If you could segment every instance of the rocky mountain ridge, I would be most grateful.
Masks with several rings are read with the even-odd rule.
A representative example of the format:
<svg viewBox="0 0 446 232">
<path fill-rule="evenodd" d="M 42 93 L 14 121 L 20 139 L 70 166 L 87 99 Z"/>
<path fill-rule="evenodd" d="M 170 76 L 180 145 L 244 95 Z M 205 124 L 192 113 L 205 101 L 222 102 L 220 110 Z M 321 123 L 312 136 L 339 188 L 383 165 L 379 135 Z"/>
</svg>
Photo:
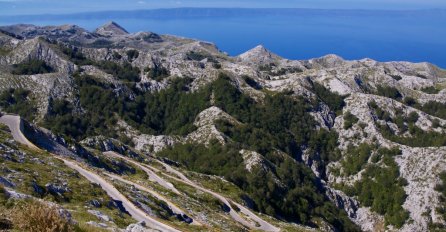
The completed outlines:
<svg viewBox="0 0 446 232">
<path fill-rule="evenodd" d="M 446 125 L 444 107 L 446 103 L 446 71 L 427 63 L 389 62 L 383 63 L 368 59 L 348 61 L 333 54 L 309 60 L 287 60 L 259 46 L 236 57 L 228 56 L 211 43 L 147 32 L 129 33 L 116 23 L 111 22 L 91 32 L 74 25 L 40 27 L 31 25 L 14 25 L 0 28 L 0 90 L 5 94 L 0 103 L 1 110 L 22 114 L 43 127 L 62 124 L 84 125 L 66 115 L 89 115 L 102 110 L 89 107 L 89 101 L 111 101 L 116 98 L 114 105 L 123 105 L 120 109 L 111 109 L 112 115 L 99 119 L 94 128 L 91 123 L 78 135 L 70 128 L 47 128 L 68 140 L 66 147 L 73 146 L 82 140 L 84 145 L 98 143 L 102 149 L 111 147 L 109 138 L 119 141 L 141 153 L 149 153 L 170 159 L 174 157 L 182 168 L 227 177 L 224 173 L 213 173 L 203 167 L 186 166 L 189 161 L 174 152 L 185 144 L 193 144 L 193 151 L 218 146 L 225 147 L 220 153 L 229 152 L 224 149 L 235 149 L 247 173 L 269 176 L 277 189 L 287 189 L 290 182 L 278 170 L 290 162 L 294 169 L 308 169 L 316 187 L 364 231 L 426 231 L 435 228 L 444 228 L 445 222 L 440 209 L 445 207 L 436 188 L 441 183 L 440 174 L 446 170 Z M 268 122 L 274 119 L 275 111 L 281 118 L 274 123 L 287 122 L 289 115 L 281 112 L 283 108 L 294 109 L 292 101 L 303 102 L 305 111 L 298 106 L 290 115 L 302 113 L 309 125 L 314 122 L 307 133 L 329 133 L 317 139 L 313 135 L 300 139 L 301 125 L 297 119 L 290 119 L 286 134 L 295 139 L 285 147 L 278 141 L 286 139 L 281 131 L 276 131 Z M 303 217 L 286 218 L 277 205 L 273 213 L 256 200 L 253 208 L 289 223 L 295 221 L 323 230 L 344 230 L 322 216 L 305 224 Z M 269 150 L 263 147 L 255 148 L 249 140 L 258 141 L 263 135 L 273 142 Z M 181 110 L 181 115 L 188 115 L 177 124 L 167 120 L 175 108 Z M 380 177 L 375 170 L 394 175 L 394 183 L 383 183 L 377 181 Z M 380 191 L 389 186 L 402 195 L 394 196 Z M 333 149 L 319 149 L 333 139 L 329 136 L 335 136 Z M 101 120 L 114 125 L 110 130 L 97 125 Z M 386 208 L 378 201 L 380 197 L 385 199 L 394 208 Z M 254 195 L 253 191 L 238 185 L 250 198 Z M 281 106 L 286 101 L 286 107 L 275 109 L 268 115 L 269 107 Z M 160 114 L 160 118 L 148 117 L 148 112 Z M 392 153 L 386 149 L 399 148 L 400 153 Z M 104 103 L 96 103 L 97 107 L 112 107 Z M 104 96 L 94 95 L 95 91 L 104 91 Z M 121 112 L 135 110 L 135 116 Z M 14 92 L 10 89 L 23 90 L 26 94 Z M 19 111 L 27 106 L 32 111 Z M 165 110 L 156 111 L 157 107 Z"/>
</svg>

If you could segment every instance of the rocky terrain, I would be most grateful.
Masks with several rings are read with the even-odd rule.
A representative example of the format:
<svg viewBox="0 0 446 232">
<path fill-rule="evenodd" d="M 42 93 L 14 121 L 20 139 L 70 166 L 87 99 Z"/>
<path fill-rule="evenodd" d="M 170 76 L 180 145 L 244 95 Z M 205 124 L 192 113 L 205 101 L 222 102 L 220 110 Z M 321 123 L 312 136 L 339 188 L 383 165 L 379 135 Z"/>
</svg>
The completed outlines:
<svg viewBox="0 0 446 232">
<path fill-rule="evenodd" d="M 446 170 L 446 71 L 428 63 L 388 62 L 384 63 L 368 59 L 349 61 L 333 55 L 307 60 L 287 60 L 259 46 L 236 57 L 229 56 L 211 43 L 149 32 L 129 33 L 116 23 L 110 22 L 92 32 L 74 25 L 40 27 L 31 25 L 16 25 L 0 27 L 0 110 L 5 114 L 17 114 L 25 119 L 22 132 L 40 152 L 15 143 L 8 129 L 0 127 L 0 184 L 8 193 L 9 201 L 16 202 L 25 196 L 56 204 L 70 213 L 70 220 L 80 228 L 136 231 L 161 229 L 154 226 L 157 222 L 180 231 L 240 231 L 253 230 L 276 231 L 440 231 L 446 228 L 445 199 L 442 175 Z M 148 219 L 143 221 L 119 207 L 102 185 L 98 186 L 62 162 L 60 158 L 73 162 L 114 188 L 137 210 L 141 210 Z M 91 196 L 82 194 L 86 188 L 93 188 Z M 48 175 L 48 168 L 55 175 Z"/>
</svg>

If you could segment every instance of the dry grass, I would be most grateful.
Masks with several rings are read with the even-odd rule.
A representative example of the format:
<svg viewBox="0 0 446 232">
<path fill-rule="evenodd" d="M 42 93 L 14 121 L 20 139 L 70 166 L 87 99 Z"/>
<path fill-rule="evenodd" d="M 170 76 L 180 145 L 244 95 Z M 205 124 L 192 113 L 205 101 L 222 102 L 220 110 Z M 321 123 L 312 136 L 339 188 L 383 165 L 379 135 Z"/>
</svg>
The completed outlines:
<svg viewBox="0 0 446 232">
<path fill-rule="evenodd" d="M 64 218 L 61 217 L 56 207 L 36 201 L 26 202 L 26 203 L 15 206 L 12 211 L 11 218 L 15 229 L 20 231 L 35 232 L 66 232 L 73 231 L 72 225 Z"/>
</svg>

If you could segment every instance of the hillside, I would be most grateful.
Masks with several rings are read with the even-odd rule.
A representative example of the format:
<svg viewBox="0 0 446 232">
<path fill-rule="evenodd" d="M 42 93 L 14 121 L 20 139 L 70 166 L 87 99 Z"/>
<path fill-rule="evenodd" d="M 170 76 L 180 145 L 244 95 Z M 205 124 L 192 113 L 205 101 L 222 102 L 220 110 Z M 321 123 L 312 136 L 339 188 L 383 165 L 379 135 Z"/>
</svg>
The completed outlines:
<svg viewBox="0 0 446 232">
<path fill-rule="evenodd" d="M 8 193 L 0 208 L 20 204 L 22 200 L 11 193 L 22 194 L 67 209 L 77 230 L 128 229 L 143 226 L 136 221 L 145 221 L 145 227 L 165 231 L 244 231 L 249 230 L 272 231 L 440 231 L 446 228 L 445 178 L 446 166 L 446 71 L 428 63 L 391 62 L 383 63 L 368 59 L 349 61 L 333 55 L 307 60 L 287 60 L 259 46 L 236 57 L 229 56 L 211 43 L 150 32 L 129 33 L 114 21 L 91 32 L 74 25 L 40 27 L 31 25 L 16 25 L 0 27 L 0 110 L 5 114 L 18 114 L 24 121 L 15 116 L 3 116 L 0 122 L 10 117 L 23 123 L 23 128 L 0 127 L 0 186 Z M 30 149 L 20 143 L 17 136 L 22 134 L 29 141 Z M 0 215 L 0 219 L 15 222 L 9 215 Z"/>
</svg>

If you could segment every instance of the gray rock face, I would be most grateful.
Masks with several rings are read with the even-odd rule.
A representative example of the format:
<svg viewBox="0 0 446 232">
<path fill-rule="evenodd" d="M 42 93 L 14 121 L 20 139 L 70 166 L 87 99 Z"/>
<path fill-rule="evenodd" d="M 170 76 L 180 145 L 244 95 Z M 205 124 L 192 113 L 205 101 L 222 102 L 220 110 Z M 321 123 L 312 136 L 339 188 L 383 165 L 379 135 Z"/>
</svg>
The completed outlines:
<svg viewBox="0 0 446 232">
<path fill-rule="evenodd" d="M 67 183 L 66 183 L 62 185 L 51 183 L 49 183 L 45 185 L 46 191 L 52 194 L 61 195 L 67 192 L 71 191 L 68 187 Z"/>
<path fill-rule="evenodd" d="M 114 221 L 109 216 L 104 214 L 99 211 L 95 210 L 88 210 L 88 214 L 89 213 L 95 216 L 99 219 L 104 222 L 109 222 Z"/>
<path fill-rule="evenodd" d="M 96 33 L 103 36 L 116 36 L 125 35 L 129 34 L 126 30 L 115 22 L 111 21 L 100 27 L 95 30 L 95 34 Z"/>
<path fill-rule="evenodd" d="M 15 187 L 15 184 L 13 182 L 9 181 L 5 178 L 0 176 L 0 185 L 3 185 L 5 187 L 11 188 Z"/>
<path fill-rule="evenodd" d="M 133 224 L 129 225 L 126 229 L 125 232 L 159 232 L 159 230 L 152 229 L 145 227 L 147 226 L 145 222 L 139 222 L 141 223 Z"/>
<path fill-rule="evenodd" d="M 341 191 L 330 188 L 327 188 L 326 194 L 336 205 L 338 208 L 343 209 L 347 212 L 348 216 L 352 218 L 356 218 L 357 214 L 357 211 L 359 207 L 359 203 L 355 200 L 349 197 L 344 193 Z"/>
</svg>

